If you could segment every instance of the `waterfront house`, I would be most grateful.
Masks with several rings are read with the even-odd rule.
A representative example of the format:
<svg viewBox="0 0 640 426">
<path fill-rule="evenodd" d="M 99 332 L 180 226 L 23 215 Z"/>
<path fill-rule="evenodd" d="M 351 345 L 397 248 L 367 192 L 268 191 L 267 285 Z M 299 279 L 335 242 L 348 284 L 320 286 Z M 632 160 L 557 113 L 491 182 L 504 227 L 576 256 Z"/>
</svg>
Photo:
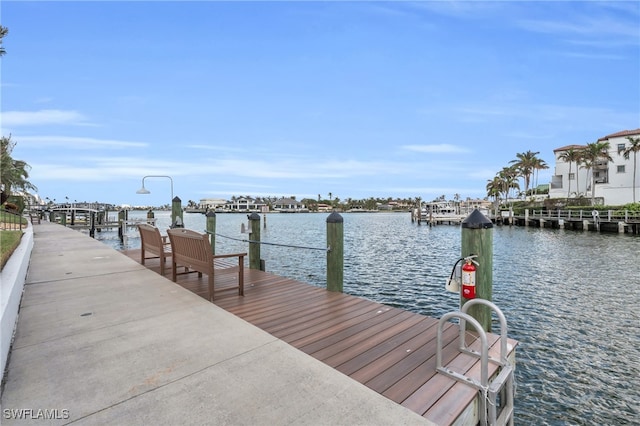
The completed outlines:
<svg viewBox="0 0 640 426">
<path fill-rule="evenodd" d="M 215 211 L 219 209 L 222 209 L 227 202 L 227 200 L 223 199 L 207 198 L 205 199 L 200 199 L 200 202 L 199 207 L 202 209 Z"/>
<path fill-rule="evenodd" d="M 226 203 L 224 207 L 225 211 L 234 212 L 259 212 L 263 211 L 263 207 L 268 206 L 267 202 L 259 198 L 247 197 L 242 196 L 238 197 L 233 196 L 231 200 Z"/>
<path fill-rule="evenodd" d="M 331 212 L 333 209 L 333 207 L 329 204 L 322 203 L 318 203 L 317 206 L 317 211 L 320 212 Z"/>
<path fill-rule="evenodd" d="M 598 203 L 606 205 L 622 205 L 633 202 L 634 157 L 632 153 L 627 160 L 622 153 L 630 146 L 627 137 L 640 137 L 640 129 L 622 131 L 599 138 L 597 142 L 608 142 L 610 146 L 608 152 L 613 161 L 601 160 L 587 169 L 582 161 L 568 163 L 563 158 L 564 154 L 572 149 L 577 151 L 584 149 L 587 145 L 567 145 L 554 150 L 555 162 L 555 170 L 550 183 L 549 198 L 570 198 L 582 196 L 590 199 L 592 192 L 592 185 L 595 181 L 593 194 Z M 636 200 L 640 199 L 640 171 L 640 159 L 638 159 L 636 167 Z"/>
<path fill-rule="evenodd" d="M 298 201 L 293 198 L 281 198 L 276 200 L 274 204 L 273 209 L 276 211 L 288 213 L 293 212 L 308 212 L 308 210 L 304 204 Z"/>
</svg>

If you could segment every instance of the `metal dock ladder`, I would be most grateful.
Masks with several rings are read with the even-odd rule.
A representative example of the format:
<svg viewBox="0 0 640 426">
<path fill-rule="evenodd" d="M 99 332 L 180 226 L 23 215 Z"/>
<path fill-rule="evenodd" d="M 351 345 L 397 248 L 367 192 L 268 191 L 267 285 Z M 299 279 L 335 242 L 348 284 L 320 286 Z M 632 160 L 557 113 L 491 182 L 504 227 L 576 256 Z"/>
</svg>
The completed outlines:
<svg viewBox="0 0 640 426">
<path fill-rule="evenodd" d="M 437 371 L 454 379 L 467 384 L 475 388 L 480 392 L 479 417 L 481 425 L 513 425 L 514 399 L 514 366 L 508 361 L 507 342 L 507 326 L 505 316 L 495 304 L 483 299 L 471 299 L 459 311 L 446 314 L 439 321 L 437 333 Z M 480 381 L 450 369 L 442 365 L 442 337 L 444 324 L 451 318 L 459 318 L 459 351 L 466 354 L 480 359 L 481 365 L 481 377 Z M 496 313 L 500 323 L 500 359 L 489 356 L 487 336 L 479 322 L 467 313 L 470 307 L 479 304 L 487 306 Z M 481 345 L 480 352 L 470 349 L 465 343 L 466 322 L 470 323 L 477 330 Z M 489 361 L 499 366 L 497 374 L 492 378 L 488 378 L 488 365 Z M 498 416 L 498 404 L 502 406 Z"/>
</svg>

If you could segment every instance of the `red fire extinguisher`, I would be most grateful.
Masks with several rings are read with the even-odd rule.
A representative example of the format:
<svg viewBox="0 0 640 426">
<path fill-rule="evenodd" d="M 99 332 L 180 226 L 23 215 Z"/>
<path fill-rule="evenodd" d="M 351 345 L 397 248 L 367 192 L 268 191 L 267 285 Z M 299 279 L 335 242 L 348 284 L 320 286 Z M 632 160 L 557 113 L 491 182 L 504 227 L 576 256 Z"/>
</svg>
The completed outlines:
<svg viewBox="0 0 640 426">
<path fill-rule="evenodd" d="M 462 296 L 467 299 L 472 299 L 476 298 L 476 267 L 471 259 L 467 258 L 465 263 L 462 267 Z"/>
</svg>

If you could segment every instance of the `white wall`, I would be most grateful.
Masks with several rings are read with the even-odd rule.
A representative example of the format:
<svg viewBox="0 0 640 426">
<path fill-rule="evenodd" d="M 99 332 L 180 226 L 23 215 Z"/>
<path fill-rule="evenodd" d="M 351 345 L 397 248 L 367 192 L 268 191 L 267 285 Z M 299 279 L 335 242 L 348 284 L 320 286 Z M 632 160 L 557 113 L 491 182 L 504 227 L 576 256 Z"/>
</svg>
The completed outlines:
<svg viewBox="0 0 640 426">
<path fill-rule="evenodd" d="M 4 374 L 13 335 L 17 321 L 19 308 L 26 278 L 27 271 L 34 242 L 33 239 L 33 227 L 29 224 L 21 240 L 20 244 L 11 257 L 5 265 L 0 275 L 0 375 Z"/>
</svg>

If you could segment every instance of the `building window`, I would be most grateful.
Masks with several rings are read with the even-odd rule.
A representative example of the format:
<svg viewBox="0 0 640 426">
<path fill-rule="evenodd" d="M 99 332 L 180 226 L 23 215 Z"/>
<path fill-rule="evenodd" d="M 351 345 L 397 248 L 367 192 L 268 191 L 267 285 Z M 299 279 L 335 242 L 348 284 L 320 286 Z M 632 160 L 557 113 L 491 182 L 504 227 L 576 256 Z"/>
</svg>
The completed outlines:
<svg viewBox="0 0 640 426">
<path fill-rule="evenodd" d="M 618 154 L 621 154 L 625 149 L 625 143 L 620 143 L 618 144 L 617 145 L 617 150 Z"/>
<path fill-rule="evenodd" d="M 569 173 L 568 178 L 570 180 L 575 180 L 575 173 Z"/>
<path fill-rule="evenodd" d="M 552 177 L 550 185 L 551 189 L 563 188 L 563 179 L 562 175 L 554 175 Z"/>
<path fill-rule="evenodd" d="M 625 173 L 625 165 L 618 165 L 617 168 L 617 173 Z"/>
</svg>

